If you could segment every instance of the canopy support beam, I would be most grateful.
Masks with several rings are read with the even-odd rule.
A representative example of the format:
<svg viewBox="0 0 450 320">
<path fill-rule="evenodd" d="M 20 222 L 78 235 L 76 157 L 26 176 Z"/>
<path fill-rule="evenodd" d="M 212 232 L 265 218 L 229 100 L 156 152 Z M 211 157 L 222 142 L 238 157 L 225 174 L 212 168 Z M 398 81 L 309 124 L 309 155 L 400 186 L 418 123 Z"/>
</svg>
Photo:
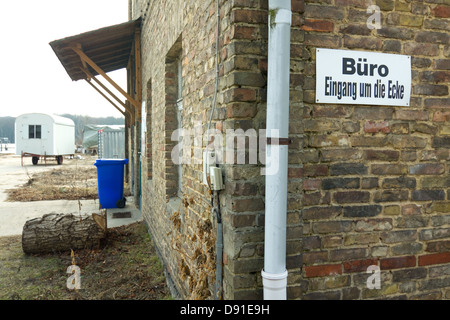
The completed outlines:
<svg viewBox="0 0 450 320">
<path fill-rule="evenodd" d="M 70 48 L 80 57 L 81 61 L 86 63 L 91 67 L 117 90 L 134 106 L 137 110 L 141 108 L 139 102 L 134 99 L 125 91 L 114 81 L 98 66 L 78 47 L 80 46 L 71 46 Z"/>
</svg>

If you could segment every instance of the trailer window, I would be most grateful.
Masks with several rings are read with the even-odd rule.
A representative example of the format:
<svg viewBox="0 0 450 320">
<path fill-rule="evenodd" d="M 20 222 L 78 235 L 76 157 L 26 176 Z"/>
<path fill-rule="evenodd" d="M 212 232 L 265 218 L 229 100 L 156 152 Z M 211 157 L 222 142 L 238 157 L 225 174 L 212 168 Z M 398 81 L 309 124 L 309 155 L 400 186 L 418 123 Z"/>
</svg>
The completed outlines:
<svg viewBox="0 0 450 320">
<path fill-rule="evenodd" d="M 41 139 L 41 125 L 29 125 L 29 139 Z"/>
</svg>

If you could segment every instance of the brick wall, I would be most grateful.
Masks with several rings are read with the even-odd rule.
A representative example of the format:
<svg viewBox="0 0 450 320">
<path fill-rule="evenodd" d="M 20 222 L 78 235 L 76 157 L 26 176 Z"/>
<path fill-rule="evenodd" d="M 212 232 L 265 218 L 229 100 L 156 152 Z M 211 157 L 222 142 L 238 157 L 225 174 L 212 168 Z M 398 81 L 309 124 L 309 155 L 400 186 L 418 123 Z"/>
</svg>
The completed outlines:
<svg viewBox="0 0 450 320">
<path fill-rule="evenodd" d="M 381 8 L 381 30 L 367 29 L 367 1 L 350 0 L 292 1 L 290 108 L 289 183 L 288 187 L 287 240 L 288 299 L 449 298 L 449 233 L 450 192 L 449 171 L 450 120 L 448 87 L 450 54 L 448 24 L 449 6 L 441 1 L 371 1 Z M 143 164 L 143 214 L 169 274 L 181 296 L 187 298 L 211 298 L 214 283 L 215 219 L 209 206 L 210 196 L 207 188 L 202 182 L 202 164 L 183 165 L 183 196 L 177 197 L 170 191 L 174 180 L 170 156 L 174 143 L 170 139 L 175 116 L 171 115 L 169 59 L 178 39 L 183 69 L 183 128 L 195 129 L 198 135 L 206 130 L 214 92 L 215 62 L 215 1 L 191 1 L 159 2 L 137 1 L 133 17 L 144 15 L 142 37 L 142 83 L 147 84 L 143 97 L 148 103 L 150 132 L 147 143 L 151 150 Z M 268 0 L 220 0 L 220 77 L 216 111 L 213 116 L 212 127 L 223 133 L 228 129 L 265 129 L 267 60 Z M 264 177 L 259 173 L 262 165 L 258 164 L 222 164 L 226 186 L 220 197 L 224 228 L 224 299 L 262 299 L 261 271 L 263 267 L 264 229 Z M 412 97 L 410 107 L 315 104 L 315 51 L 316 47 L 362 50 L 412 55 Z M 381 289 L 368 289 L 366 269 L 374 264 L 381 269 Z M 202 147 L 191 146 L 192 160 L 200 160 L 204 142 Z"/>
<path fill-rule="evenodd" d="M 449 34 L 449 6 L 442 1 L 372 1 L 381 8 L 381 29 L 370 30 L 366 25 L 368 5 L 366 1 L 335 0 L 331 1 L 306 1 L 301 14 L 299 32 L 303 31 L 303 95 L 304 99 L 303 126 L 305 136 L 301 170 L 291 169 L 291 178 L 303 181 L 303 246 L 302 299 L 366 299 L 375 298 L 416 299 L 450 299 L 450 240 L 449 215 L 450 209 L 448 108 L 450 104 L 449 91 L 450 67 Z M 315 104 L 315 47 L 364 50 L 412 55 L 412 94 L 410 107 L 339 105 Z M 381 268 L 381 289 L 369 289 L 366 284 L 370 275 L 365 272 L 370 264 Z"/>
</svg>

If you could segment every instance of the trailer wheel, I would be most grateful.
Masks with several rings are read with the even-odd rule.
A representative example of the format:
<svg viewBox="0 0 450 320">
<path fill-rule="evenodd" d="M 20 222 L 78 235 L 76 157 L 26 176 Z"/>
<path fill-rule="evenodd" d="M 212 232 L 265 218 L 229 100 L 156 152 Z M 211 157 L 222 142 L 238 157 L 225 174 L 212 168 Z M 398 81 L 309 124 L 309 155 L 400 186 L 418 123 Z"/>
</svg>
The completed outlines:
<svg viewBox="0 0 450 320">
<path fill-rule="evenodd" d="M 32 157 L 32 163 L 33 165 L 37 165 L 38 163 L 39 157 Z"/>
<path fill-rule="evenodd" d="M 58 165 L 61 165 L 63 162 L 63 156 L 56 156 L 56 160 Z"/>
</svg>

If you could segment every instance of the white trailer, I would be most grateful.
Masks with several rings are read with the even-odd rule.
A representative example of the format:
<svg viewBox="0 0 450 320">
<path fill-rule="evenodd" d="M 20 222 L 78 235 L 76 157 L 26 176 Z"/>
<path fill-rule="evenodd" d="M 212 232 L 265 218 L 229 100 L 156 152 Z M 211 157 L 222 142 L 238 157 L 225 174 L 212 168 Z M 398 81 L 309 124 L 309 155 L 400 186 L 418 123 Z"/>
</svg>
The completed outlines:
<svg viewBox="0 0 450 320">
<path fill-rule="evenodd" d="M 75 127 L 74 122 L 70 119 L 54 115 L 39 113 L 29 113 L 20 115 L 16 118 L 15 125 L 16 154 L 22 156 L 22 166 L 24 157 L 32 157 L 32 162 L 35 166 L 42 157 L 46 163 L 47 157 L 54 157 L 59 165 L 63 163 L 63 156 L 69 155 L 73 156 L 75 152 Z"/>
</svg>

